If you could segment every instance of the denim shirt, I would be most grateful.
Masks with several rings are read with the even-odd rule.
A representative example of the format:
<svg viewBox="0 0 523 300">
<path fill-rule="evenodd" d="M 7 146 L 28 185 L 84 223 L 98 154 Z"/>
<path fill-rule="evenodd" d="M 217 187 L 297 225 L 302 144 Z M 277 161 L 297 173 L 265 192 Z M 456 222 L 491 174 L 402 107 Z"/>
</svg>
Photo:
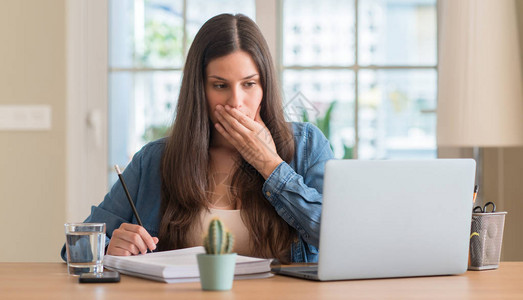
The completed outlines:
<svg viewBox="0 0 523 300">
<path fill-rule="evenodd" d="M 279 215 L 298 232 L 298 241 L 291 245 L 291 262 L 316 262 L 318 258 L 318 251 L 322 200 L 324 167 L 326 162 L 334 157 L 328 141 L 319 129 L 310 123 L 292 123 L 295 143 L 295 155 L 290 163 L 281 162 L 263 184 L 262 191 L 266 199 L 272 204 Z M 160 169 L 162 156 L 165 145 L 165 139 L 160 139 L 144 146 L 133 158 L 122 174 L 139 215 L 146 230 L 153 236 L 158 236 L 161 216 L 160 208 L 161 200 L 161 176 Z M 90 216 L 84 222 L 105 222 L 107 235 L 106 240 L 108 246 L 113 231 L 123 223 L 137 223 L 120 182 L 116 182 L 100 204 L 92 207 Z M 65 246 L 61 250 L 61 257 L 66 261 Z"/>
</svg>

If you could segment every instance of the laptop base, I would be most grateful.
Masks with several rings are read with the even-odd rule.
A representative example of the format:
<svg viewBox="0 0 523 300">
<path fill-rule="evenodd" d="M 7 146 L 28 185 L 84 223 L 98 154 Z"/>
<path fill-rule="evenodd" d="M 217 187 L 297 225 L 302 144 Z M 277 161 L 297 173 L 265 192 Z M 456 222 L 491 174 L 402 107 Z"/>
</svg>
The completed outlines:
<svg viewBox="0 0 523 300">
<path fill-rule="evenodd" d="M 319 266 L 316 265 L 312 266 L 301 266 L 293 267 L 275 268 L 274 267 L 272 271 L 276 273 L 277 275 L 281 275 L 300 278 L 305 279 L 319 281 L 321 280 L 318 277 L 318 267 Z"/>
</svg>

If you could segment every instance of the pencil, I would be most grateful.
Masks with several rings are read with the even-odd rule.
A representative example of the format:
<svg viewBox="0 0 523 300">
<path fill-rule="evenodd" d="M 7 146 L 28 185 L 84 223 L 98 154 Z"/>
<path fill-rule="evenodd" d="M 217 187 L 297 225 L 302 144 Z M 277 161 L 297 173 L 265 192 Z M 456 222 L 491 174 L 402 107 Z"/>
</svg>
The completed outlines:
<svg viewBox="0 0 523 300">
<path fill-rule="evenodd" d="M 143 227 L 143 225 L 135 206 L 124 180 L 121 172 L 118 166 L 119 165 L 114 165 L 114 167 L 118 175 L 120 181 L 122 185 L 130 205 L 137 220 L 139 226 Z M 148 253 L 153 252 L 148 249 L 147 250 Z"/>
<path fill-rule="evenodd" d="M 475 203 L 477 195 L 479 191 L 479 185 L 475 185 L 473 197 L 473 203 Z"/>
<path fill-rule="evenodd" d="M 137 220 L 139 225 L 143 227 L 143 225 L 131 197 L 124 180 L 118 165 L 114 165 L 114 166 L 119 178 L 125 192 L 130 205 Z"/>
</svg>

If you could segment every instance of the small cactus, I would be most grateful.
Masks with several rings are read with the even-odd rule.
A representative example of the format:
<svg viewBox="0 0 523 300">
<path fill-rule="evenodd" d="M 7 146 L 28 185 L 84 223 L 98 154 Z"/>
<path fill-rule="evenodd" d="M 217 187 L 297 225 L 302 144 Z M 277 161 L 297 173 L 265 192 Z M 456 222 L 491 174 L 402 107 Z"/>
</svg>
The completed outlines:
<svg viewBox="0 0 523 300">
<path fill-rule="evenodd" d="M 203 245 L 205 249 L 207 254 L 226 254 L 231 253 L 233 247 L 234 239 L 233 234 L 224 229 L 223 223 L 217 218 L 215 218 L 210 222 L 207 235 L 204 238 Z"/>
</svg>

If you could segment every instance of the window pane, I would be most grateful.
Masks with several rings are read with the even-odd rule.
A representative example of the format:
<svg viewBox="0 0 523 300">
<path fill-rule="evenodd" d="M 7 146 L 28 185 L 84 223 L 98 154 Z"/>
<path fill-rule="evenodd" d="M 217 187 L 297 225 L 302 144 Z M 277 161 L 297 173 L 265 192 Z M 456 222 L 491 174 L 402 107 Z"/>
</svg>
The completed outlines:
<svg viewBox="0 0 523 300">
<path fill-rule="evenodd" d="M 354 65 L 354 48 L 355 34 L 354 1 L 347 1 L 329 0 L 323 1 L 301 0 L 284 0 L 283 5 L 283 66 L 294 65 L 306 66 L 315 65 Z"/>
<path fill-rule="evenodd" d="M 349 70 L 306 70 L 302 71 L 290 70 L 285 70 L 283 74 L 283 84 L 285 96 L 285 113 L 289 121 L 304 121 L 308 119 L 322 130 L 331 143 L 336 156 L 340 158 L 351 154 L 354 141 L 354 72 Z M 330 105 L 334 105 L 331 117 L 325 117 Z M 327 124 L 330 125 L 330 130 L 327 129 Z M 347 147 L 351 149 L 345 149 Z"/>
<path fill-rule="evenodd" d="M 111 0 L 109 3 L 109 67 L 118 68 L 131 68 L 134 64 L 133 60 L 134 50 L 134 39 L 133 35 L 134 29 L 134 0 Z"/>
<path fill-rule="evenodd" d="M 142 67 L 171 68 L 178 68 L 182 66 L 183 60 L 183 0 L 149 0 L 143 1 L 121 0 L 112 0 L 110 4 L 110 66 L 123 68 Z"/>
<path fill-rule="evenodd" d="M 359 74 L 359 123 L 359 146 L 358 157 L 364 159 L 387 159 L 436 158 L 436 84 L 437 74 L 434 69 L 426 70 L 362 70 Z"/>
<path fill-rule="evenodd" d="M 163 137 L 172 122 L 181 82 L 181 71 L 162 72 L 142 72 L 138 73 L 128 72 L 111 72 L 109 78 L 109 166 L 116 164 L 125 167 L 134 154 L 144 145 L 148 142 Z"/>
<path fill-rule="evenodd" d="M 435 65 L 437 58 L 436 50 L 437 46 L 436 25 L 436 0 L 359 0 L 359 22 L 358 26 L 359 36 L 359 55 L 358 59 L 360 65 Z"/>
<path fill-rule="evenodd" d="M 245 15 L 255 21 L 255 0 L 216 0 L 212 1 L 198 0 L 187 0 L 187 35 L 188 33 L 187 42 L 187 50 L 188 50 L 196 34 L 202 25 L 209 19 L 221 13 L 228 13 L 235 14 L 240 13 Z"/>
<path fill-rule="evenodd" d="M 181 67 L 183 64 L 183 0 L 148 0 L 144 2 L 143 12 L 135 13 L 135 31 L 136 45 L 135 43 L 137 65 L 148 67 Z"/>
</svg>

